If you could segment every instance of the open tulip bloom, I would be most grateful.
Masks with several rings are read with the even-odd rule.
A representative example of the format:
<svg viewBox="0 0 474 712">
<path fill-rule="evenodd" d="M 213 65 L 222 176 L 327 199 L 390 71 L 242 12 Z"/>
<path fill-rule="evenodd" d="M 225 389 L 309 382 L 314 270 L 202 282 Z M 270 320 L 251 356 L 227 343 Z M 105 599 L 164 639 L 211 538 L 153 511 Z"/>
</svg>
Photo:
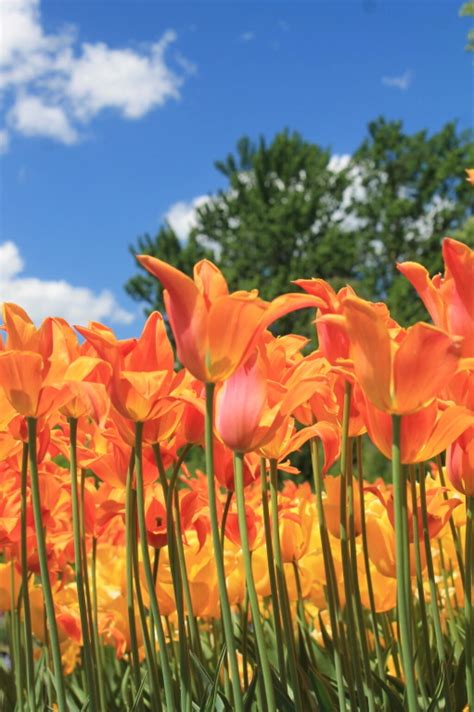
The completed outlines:
<svg viewBox="0 0 474 712">
<path fill-rule="evenodd" d="M 0 341 L 0 640 L 5 641 L 8 665 L 0 662 L 0 708 L 20 712 L 87 710 L 91 712 L 225 710 L 268 712 L 309 709 L 372 712 L 474 709 L 474 252 L 465 244 L 447 237 L 443 242 L 444 274 L 431 277 L 423 266 L 409 261 L 396 265 L 421 297 L 433 323 L 397 324 L 385 304 L 362 300 L 349 284 L 338 291 L 318 276 L 294 280 L 302 292 L 288 292 L 265 302 L 255 290 L 230 292 L 224 275 L 210 260 L 196 263 L 192 278 L 163 261 L 143 254 L 137 260 L 163 287 L 166 314 L 151 313 L 138 338 L 118 339 L 109 327 L 96 322 L 74 327 L 52 316 L 37 327 L 19 305 L 4 303 Z M 272 335 L 275 320 L 304 308 L 318 345 L 298 334 Z M 177 359 L 166 330 L 173 333 Z"/>
</svg>

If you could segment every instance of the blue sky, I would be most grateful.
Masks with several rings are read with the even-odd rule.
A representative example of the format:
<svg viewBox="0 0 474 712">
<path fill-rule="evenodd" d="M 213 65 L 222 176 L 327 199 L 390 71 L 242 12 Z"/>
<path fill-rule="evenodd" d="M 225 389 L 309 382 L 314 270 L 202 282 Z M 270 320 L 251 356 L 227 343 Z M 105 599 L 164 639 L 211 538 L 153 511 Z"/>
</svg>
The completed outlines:
<svg viewBox="0 0 474 712">
<path fill-rule="evenodd" d="M 120 336 L 138 334 L 142 323 L 141 308 L 123 293 L 123 283 L 136 271 L 127 247 L 141 234 L 155 232 L 166 215 L 182 231 L 192 218 L 192 201 L 223 185 L 212 163 L 230 152 L 241 135 L 271 137 L 285 126 L 341 155 L 349 154 L 362 142 L 368 122 L 379 115 L 403 120 L 407 130 L 436 130 L 455 117 L 463 128 L 472 125 L 472 58 L 464 50 L 469 22 L 458 17 L 459 3 L 448 0 L 413 2 L 370 0 L 314 2 L 165 2 L 148 0 L 68 1 L 0 0 L 0 7 L 7 40 L 0 55 L 0 148 L 0 299 L 18 300 L 39 320 L 45 310 L 83 324 L 90 316 L 110 324 Z"/>
</svg>

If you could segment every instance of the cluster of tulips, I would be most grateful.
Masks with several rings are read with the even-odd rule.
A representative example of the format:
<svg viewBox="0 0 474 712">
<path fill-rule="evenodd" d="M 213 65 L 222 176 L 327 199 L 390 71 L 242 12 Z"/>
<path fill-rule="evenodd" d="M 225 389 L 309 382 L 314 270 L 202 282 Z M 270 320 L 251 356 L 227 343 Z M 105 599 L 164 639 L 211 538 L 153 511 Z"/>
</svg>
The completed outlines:
<svg viewBox="0 0 474 712">
<path fill-rule="evenodd" d="M 450 237 L 443 242 L 445 273 L 431 279 L 424 267 L 413 262 L 397 265 L 418 293 L 434 321 L 404 328 L 392 319 L 385 304 L 361 300 L 349 286 L 337 292 L 322 279 L 297 280 L 300 290 L 264 302 L 255 291 L 230 293 L 222 273 L 209 260 L 196 264 L 193 279 L 149 255 L 137 259 L 163 285 L 167 322 L 173 334 L 181 368 L 177 366 L 163 316 L 151 313 L 139 338 L 119 340 L 104 324 L 73 327 L 60 318 L 47 318 L 38 329 L 18 305 L 4 304 L 0 353 L 0 625 L 8 652 L 0 669 L 0 694 L 5 710 L 39 711 L 190 710 L 366 710 L 474 710 L 473 518 L 474 503 L 474 251 Z M 309 353 L 308 340 L 295 334 L 274 337 L 268 328 L 280 317 L 303 307 L 316 324 L 318 348 Z M 366 435 L 391 463 L 391 482 L 363 471 Z M 307 448 L 311 479 L 302 482 L 291 455 Z"/>
</svg>

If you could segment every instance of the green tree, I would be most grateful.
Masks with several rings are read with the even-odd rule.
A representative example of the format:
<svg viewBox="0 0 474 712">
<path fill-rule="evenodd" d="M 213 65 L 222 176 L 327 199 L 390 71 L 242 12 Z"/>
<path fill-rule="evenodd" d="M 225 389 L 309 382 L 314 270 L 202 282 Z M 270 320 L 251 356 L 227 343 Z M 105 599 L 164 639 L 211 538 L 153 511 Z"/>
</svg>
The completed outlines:
<svg viewBox="0 0 474 712">
<path fill-rule="evenodd" d="M 443 269 L 440 245 L 442 237 L 452 234 L 461 227 L 472 213 L 472 188 L 465 179 L 464 169 L 474 161 L 474 147 L 469 132 L 458 133 L 454 122 L 446 124 L 441 131 L 431 136 L 424 130 L 410 135 L 405 133 L 401 122 L 388 122 L 381 118 L 369 124 L 367 137 L 352 158 L 352 174 L 356 189 L 349 209 L 355 224 L 356 236 L 355 241 L 359 250 L 354 266 L 361 294 L 371 299 L 378 298 L 387 302 L 394 317 L 404 324 L 428 317 L 420 301 L 415 299 L 410 284 L 396 271 L 396 263 L 408 260 L 422 262 L 432 274 Z"/>
<path fill-rule="evenodd" d="M 355 252 L 350 235 L 343 236 L 340 226 L 344 216 L 337 213 L 349 181 L 345 170 L 334 171 L 330 163 L 331 152 L 304 140 L 299 134 L 282 131 L 269 145 L 262 137 L 256 145 L 245 137 L 238 141 L 236 155 L 229 154 L 225 160 L 216 162 L 215 167 L 225 178 L 227 185 L 197 210 L 196 226 L 191 232 L 189 240 L 194 255 L 198 247 L 206 252 L 212 248 L 214 261 L 222 268 L 232 290 L 258 288 L 263 298 L 270 299 L 282 292 L 292 290 L 291 280 L 305 276 L 318 275 L 342 284 L 350 279 Z M 152 308 L 160 308 L 161 300 L 152 282 L 143 274 L 138 274 L 125 286 L 130 295 L 147 303 Z M 161 230 L 155 240 L 142 241 L 132 252 L 145 251 L 169 260 L 169 255 L 164 248 L 167 243 Z M 308 334 L 313 333 L 306 314 L 281 320 L 278 329 L 300 328 Z M 189 273 L 192 267 L 187 246 L 180 246 L 172 263 Z"/>
<path fill-rule="evenodd" d="M 440 242 L 442 237 L 460 229 L 472 213 L 472 188 L 465 180 L 464 168 L 474 164 L 473 145 L 469 134 L 458 132 L 455 123 L 449 123 L 437 133 L 429 136 L 426 130 L 407 135 L 401 123 L 380 118 L 369 124 L 367 137 L 349 161 L 331 159 L 331 152 L 305 140 L 297 133 L 281 132 L 268 144 L 263 138 L 256 144 L 246 137 L 238 142 L 236 152 L 214 165 L 226 181 L 224 187 L 197 209 L 196 224 L 185 243 L 181 243 L 168 225 L 161 228 L 156 238 L 142 238 L 132 252 L 145 252 L 167 260 L 189 274 L 196 259 L 210 254 L 223 271 L 232 289 L 259 289 L 262 298 L 269 299 L 292 288 L 291 279 L 319 277 L 329 280 L 335 288 L 351 282 L 363 297 L 387 300 L 395 318 L 406 324 L 427 316 L 420 301 L 415 297 L 409 284 L 396 270 L 396 261 L 419 260 L 433 273 L 442 269 Z M 160 289 L 156 281 L 142 271 L 126 284 L 127 292 L 152 308 L 162 309 Z M 284 318 L 276 325 L 280 331 L 295 330 L 310 336 L 314 333 L 305 311 Z"/>
</svg>

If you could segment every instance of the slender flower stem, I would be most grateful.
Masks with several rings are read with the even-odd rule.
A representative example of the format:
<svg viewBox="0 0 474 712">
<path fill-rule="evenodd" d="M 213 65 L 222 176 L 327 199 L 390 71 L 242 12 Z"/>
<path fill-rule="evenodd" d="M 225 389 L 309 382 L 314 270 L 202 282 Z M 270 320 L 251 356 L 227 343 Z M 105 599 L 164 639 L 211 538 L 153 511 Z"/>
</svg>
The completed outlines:
<svg viewBox="0 0 474 712">
<path fill-rule="evenodd" d="M 142 443 L 143 423 L 137 422 L 135 426 L 135 466 L 136 472 L 137 510 L 143 562 L 152 612 L 152 616 L 156 630 L 164 684 L 166 704 L 169 710 L 173 710 L 175 703 L 171 672 L 163 627 L 155 588 L 154 584 L 149 552 L 145 516 L 145 503 L 142 464 Z M 189 696 L 192 691 L 188 690 Z"/>
<path fill-rule="evenodd" d="M 132 489 L 132 527 L 131 527 L 133 539 L 132 554 L 132 563 L 136 595 L 137 603 L 146 655 L 146 660 L 150 679 L 151 697 L 151 708 L 155 711 L 162 710 L 158 672 L 156 663 L 155 652 L 152 647 L 147 621 L 145 607 L 141 587 L 138 554 L 138 549 L 136 537 L 136 492 Z"/>
<path fill-rule="evenodd" d="M 192 648 L 200 660 L 202 655 L 201 643 L 197 621 L 193 611 L 191 590 L 188 577 L 182 536 L 180 516 L 180 506 L 178 492 L 174 492 L 174 501 L 176 520 L 176 544 L 178 557 L 182 580 L 185 601 Z"/>
<path fill-rule="evenodd" d="M 459 571 L 463 585 L 464 587 L 465 578 L 464 565 L 463 560 L 462 547 L 458 531 L 452 517 L 449 517 L 449 525 L 454 545 Z M 445 489 L 446 483 L 442 464 L 441 455 L 439 455 L 435 458 L 436 462 L 441 486 Z M 443 493 L 443 497 L 447 502 L 449 499 L 448 492 L 444 490 Z"/>
<path fill-rule="evenodd" d="M 166 498 L 167 537 L 169 560 L 172 577 L 178 623 L 179 664 L 180 671 L 183 681 L 181 688 L 183 709 L 191 706 L 191 698 L 192 678 L 189 654 L 189 650 L 186 627 L 186 620 L 183 596 L 183 585 L 179 557 L 176 531 L 173 514 L 174 494 L 180 470 L 180 463 L 174 469 L 172 477 L 166 489 L 163 487 Z"/>
<path fill-rule="evenodd" d="M 431 613 L 435 634 L 436 645 L 440 664 L 444 672 L 444 681 L 446 708 L 449 712 L 451 708 L 450 691 L 448 678 L 447 659 L 445 651 L 441 624 L 441 620 L 438 602 L 438 593 L 436 584 L 434 567 L 431 548 L 431 543 L 428 525 L 428 518 L 426 494 L 425 472 L 420 466 L 419 471 L 420 499 L 421 512 L 426 561 L 430 591 L 430 601 Z"/>
<path fill-rule="evenodd" d="M 134 450 L 132 447 L 129 467 L 127 472 L 126 489 L 125 514 L 126 544 L 126 578 L 127 608 L 131 647 L 130 656 L 132 679 L 136 694 L 140 686 L 140 669 L 135 614 L 134 592 L 133 581 L 133 558 L 134 536 L 133 527 L 135 526 L 133 512 L 134 497 L 133 482 L 134 459 L 135 455 Z"/>
<path fill-rule="evenodd" d="M 334 565 L 332 559 L 332 554 L 329 541 L 325 517 L 323 502 L 323 480 L 319 462 L 318 441 L 314 437 L 310 442 L 312 467 L 318 517 L 319 530 L 323 555 L 324 566 L 326 575 L 326 595 L 334 646 L 333 647 L 334 663 L 335 669 L 339 703 L 339 710 L 346 710 L 345 693 L 341 656 L 339 648 L 338 621 L 338 604 L 334 594 L 333 586 L 334 580 L 333 571 Z"/>
<path fill-rule="evenodd" d="M 435 678 L 433 665 L 431 657 L 429 631 L 425 597 L 420 544 L 417 493 L 416 487 L 415 468 L 409 465 L 408 469 L 411 488 L 412 502 L 413 530 L 413 537 L 418 598 L 419 604 L 423 645 L 423 649 L 426 661 L 429 683 L 432 693 L 434 693 L 435 687 Z"/>
<path fill-rule="evenodd" d="M 404 535 L 408 528 L 406 508 L 406 486 L 400 458 L 401 446 L 401 416 L 392 415 L 392 469 L 394 501 L 396 552 L 397 596 L 402 661 L 405 678 L 408 712 L 416 712 L 418 708 L 416 685 L 414 674 L 413 660 L 411 646 L 411 625 L 408 599 L 406 595 L 407 585 L 407 571 L 409 571 L 409 551 Z"/>
<path fill-rule="evenodd" d="M 465 551 L 465 611 L 466 633 L 466 685 L 468 697 L 468 707 L 470 711 L 474 710 L 474 610 L 473 594 L 474 574 L 474 496 L 468 496 L 466 499 L 466 528 Z"/>
<path fill-rule="evenodd" d="M 237 502 L 237 508 L 239 527 L 247 588 L 252 615 L 255 636 L 262 673 L 267 705 L 270 712 L 276 712 L 275 700 L 270 666 L 268 658 L 256 589 L 252 569 L 247 527 L 243 475 L 243 453 L 237 452 L 234 459 L 235 471 L 235 490 Z"/>
<path fill-rule="evenodd" d="M 36 418 L 30 416 L 27 420 L 32 502 L 42 586 L 53 660 L 57 701 L 59 712 L 67 712 L 65 688 L 63 676 L 60 646 L 51 585 L 49 575 L 45 537 L 42 518 L 36 444 L 37 430 L 37 423 Z"/>
<path fill-rule="evenodd" d="M 279 531 L 278 492 L 278 476 L 277 461 L 274 459 L 270 459 L 270 484 L 271 506 L 272 538 L 273 549 L 275 557 L 275 565 L 278 591 L 282 614 L 283 626 L 288 654 L 290 676 L 295 705 L 297 712 L 303 709 L 302 695 L 297 665 L 295 641 L 292 621 L 288 598 Z"/>
<path fill-rule="evenodd" d="M 23 444 L 21 471 L 21 563 L 22 587 L 22 594 L 24 614 L 24 632 L 26 652 L 26 667 L 27 689 L 28 701 L 31 712 L 36 712 L 35 677 L 35 672 L 33 650 L 33 641 L 31 621 L 31 612 L 29 594 L 28 576 L 27 527 L 27 480 L 28 458 L 28 443 Z"/>
<path fill-rule="evenodd" d="M 70 436 L 70 466 L 73 534 L 74 544 L 75 574 L 83 644 L 83 660 L 86 676 L 87 689 L 89 693 L 89 704 L 91 712 L 95 712 L 98 707 L 97 703 L 98 699 L 96 684 L 94 677 L 92 648 L 89 633 L 89 627 L 84 590 L 82 553 L 81 548 L 81 539 L 79 505 L 77 469 L 77 418 L 69 418 Z"/>
<path fill-rule="evenodd" d="M 9 620 L 11 657 L 16 689 L 16 694 L 19 712 L 23 712 L 24 708 L 24 697 L 20 637 L 18 598 L 15 583 L 15 570 L 13 558 L 10 561 L 10 605 Z"/>
<path fill-rule="evenodd" d="M 377 663 L 377 668 L 380 679 L 386 683 L 386 676 L 385 665 L 380 640 L 374 592 L 370 564 L 368 547 L 365 506 L 363 467 L 362 450 L 362 438 L 360 435 L 356 441 L 357 472 L 358 478 L 359 498 L 362 548 L 366 577 L 369 602 Z M 384 710 L 388 710 L 389 703 L 387 694 L 385 690 L 382 691 L 383 698 Z"/>
<path fill-rule="evenodd" d="M 282 636 L 280 607 L 275 570 L 274 557 L 271 530 L 270 514 L 268 496 L 268 482 L 265 458 L 261 458 L 260 463 L 262 502 L 263 517 L 268 569 L 271 593 L 272 611 L 277 650 L 280 679 L 284 689 L 287 685 L 286 676 L 286 669 Z"/>
<path fill-rule="evenodd" d="M 349 434 L 352 387 L 350 381 L 345 381 L 343 405 L 342 434 L 340 465 L 341 474 L 340 487 L 340 545 L 345 597 L 345 612 L 347 620 L 347 635 L 351 653 L 352 667 L 358 695 L 358 703 L 361 710 L 366 710 L 367 706 L 362 675 L 362 668 L 356 630 L 354 609 L 355 605 L 354 594 L 352 583 L 353 577 L 350 554 L 348 531 L 349 523 L 348 515 L 349 491 L 352 487 L 352 475 L 350 469 L 350 462 L 352 450 L 352 442 Z"/>
<path fill-rule="evenodd" d="M 233 630 L 231 611 L 226 586 L 224 562 L 221 545 L 217 511 L 214 469 L 213 444 L 213 414 L 214 384 L 208 382 L 205 387 L 206 393 L 205 440 L 207 482 L 209 505 L 209 513 L 216 567 L 221 610 L 223 625 L 231 676 L 231 680 L 234 699 L 233 704 L 236 712 L 243 712 L 243 703 L 236 652 L 236 645 Z"/>
<path fill-rule="evenodd" d="M 106 708 L 106 698 L 104 682 L 104 671 L 103 650 L 101 646 L 99 634 L 98 609 L 97 572 L 97 538 L 94 536 L 92 540 L 91 575 L 92 596 L 91 601 L 91 614 L 93 634 L 93 642 L 95 650 L 100 706 L 101 712 L 105 712 Z M 87 561 L 85 563 L 87 570 Z"/>
<path fill-rule="evenodd" d="M 221 541 L 221 546 L 224 551 L 225 539 L 225 535 L 228 513 L 229 513 L 233 497 L 234 492 L 230 489 L 227 493 L 226 499 L 222 516 L 220 531 Z"/>
</svg>

